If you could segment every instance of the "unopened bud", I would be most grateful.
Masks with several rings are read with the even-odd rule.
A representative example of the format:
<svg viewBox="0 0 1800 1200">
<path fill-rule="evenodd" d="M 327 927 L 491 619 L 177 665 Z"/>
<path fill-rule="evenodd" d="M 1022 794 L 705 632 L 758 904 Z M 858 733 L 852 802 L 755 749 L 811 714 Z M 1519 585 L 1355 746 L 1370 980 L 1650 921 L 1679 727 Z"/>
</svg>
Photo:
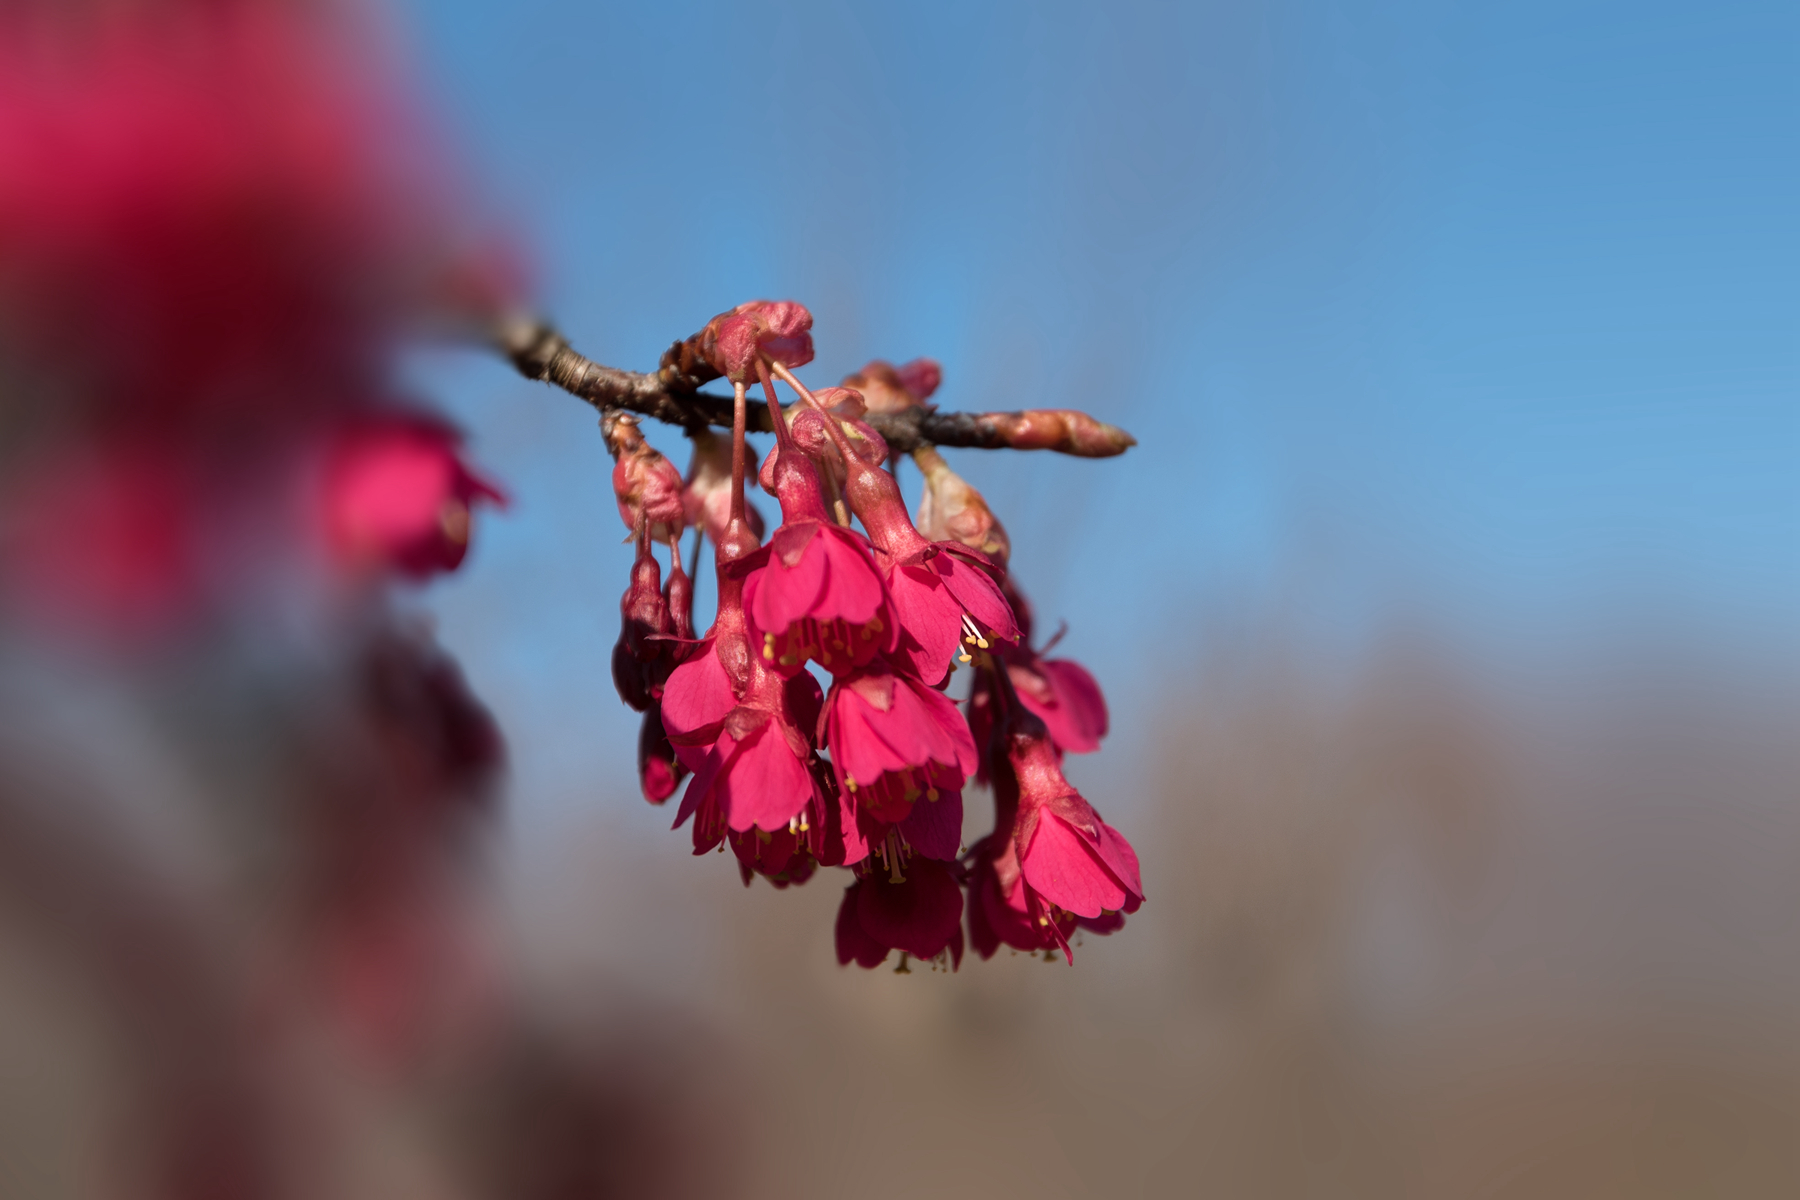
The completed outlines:
<svg viewBox="0 0 1800 1200">
<path fill-rule="evenodd" d="M 734 382 L 751 383 L 757 379 L 756 362 L 760 356 L 793 369 L 812 361 L 811 314 L 804 306 L 792 301 L 750 301 L 712 319 L 698 337 L 700 354 L 714 370 Z"/>
<path fill-rule="evenodd" d="M 814 396 L 832 415 L 854 454 L 860 461 L 876 468 L 884 465 L 890 452 L 886 440 L 861 418 L 865 412 L 864 397 L 855 390 L 840 387 L 818 389 Z M 796 406 L 787 414 L 797 447 L 821 465 L 833 485 L 841 489 L 844 482 L 844 465 L 839 451 L 827 428 L 829 418 L 806 406 Z"/>
<path fill-rule="evenodd" d="M 861 392 L 869 413 L 894 414 L 919 406 L 935 391 L 941 379 L 941 370 L 935 361 L 921 357 L 898 368 L 882 360 L 874 360 L 843 380 L 843 386 Z"/>
<path fill-rule="evenodd" d="M 1052 409 L 980 414 L 976 419 L 977 426 L 993 431 L 1000 443 L 1010 448 L 1023 450 L 1046 449 L 1082 457 L 1108 457 L 1118 455 L 1137 443 L 1135 438 L 1122 429 L 1100 421 L 1080 411 Z"/>
<path fill-rule="evenodd" d="M 686 521 L 683 500 L 683 484 L 678 469 L 642 437 L 637 420 L 630 413 L 610 413 L 602 420 L 602 428 L 608 447 L 616 458 L 612 481 L 620 516 L 627 528 L 636 533 L 640 520 L 648 522 L 651 537 L 664 543 L 679 538 Z"/>
<path fill-rule="evenodd" d="M 932 541 L 954 541 L 985 554 L 1004 568 L 1010 554 L 1010 543 L 1003 526 L 990 510 L 981 494 L 951 469 L 935 447 L 923 446 L 912 453 L 924 477 L 924 490 L 918 511 L 917 527 L 922 535 Z"/>
</svg>

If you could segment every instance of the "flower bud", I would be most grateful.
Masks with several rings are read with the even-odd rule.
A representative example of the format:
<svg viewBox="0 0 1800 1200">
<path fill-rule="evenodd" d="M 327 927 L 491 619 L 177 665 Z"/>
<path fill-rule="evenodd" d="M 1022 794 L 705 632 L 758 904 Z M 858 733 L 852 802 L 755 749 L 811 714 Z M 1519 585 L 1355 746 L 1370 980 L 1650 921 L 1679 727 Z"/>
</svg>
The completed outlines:
<svg viewBox="0 0 1800 1200">
<path fill-rule="evenodd" d="M 635 417 L 628 413 L 612 413 L 603 418 L 602 428 L 608 447 L 616 458 L 612 481 L 620 516 L 627 529 L 635 533 L 641 520 L 648 521 L 651 538 L 664 543 L 678 539 L 685 526 L 683 483 L 677 467 L 644 440 Z"/>
<path fill-rule="evenodd" d="M 921 357 L 898 368 L 882 360 L 872 361 L 843 381 L 843 387 L 861 391 L 869 412 L 887 414 L 899 413 L 922 405 L 938 386 L 941 380 L 941 370 L 935 361 Z"/>
<path fill-rule="evenodd" d="M 811 336 L 812 315 L 804 306 L 792 301 L 750 301 L 712 319 L 699 336 L 700 353 L 714 370 L 733 382 L 749 383 L 757 381 L 756 361 L 760 356 L 792 368 L 811 362 L 814 354 Z"/>
<path fill-rule="evenodd" d="M 1078 410 L 1051 409 L 980 414 L 976 419 L 977 425 L 992 430 L 1001 444 L 1009 448 L 1022 450 L 1045 449 L 1082 457 L 1108 457 L 1120 454 L 1137 442 L 1126 430 L 1097 420 Z"/>
<path fill-rule="evenodd" d="M 926 446 L 913 451 L 913 458 L 924 476 L 925 486 L 918 511 L 917 528 L 930 541 L 953 541 L 983 553 L 1004 568 L 1010 554 L 1010 543 L 1004 528 L 988 507 L 980 493 L 952 470 L 934 447 Z"/>
</svg>

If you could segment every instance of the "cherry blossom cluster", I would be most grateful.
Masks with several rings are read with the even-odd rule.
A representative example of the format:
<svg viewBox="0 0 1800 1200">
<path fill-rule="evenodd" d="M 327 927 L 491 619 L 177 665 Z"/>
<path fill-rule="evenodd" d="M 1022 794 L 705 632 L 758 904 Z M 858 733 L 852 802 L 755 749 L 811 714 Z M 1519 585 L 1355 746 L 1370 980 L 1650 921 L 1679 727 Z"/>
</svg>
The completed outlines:
<svg viewBox="0 0 1800 1200">
<path fill-rule="evenodd" d="M 504 754 L 497 724 L 417 617 L 395 607 L 399 586 L 457 568 L 466 558 L 474 510 L 503 496 L 467 463 L 454 425 L 394 382 L 394 358 L 410 331 L 479 328 L 514 298 L 515 281 L 430 169 L 395 151 L 419 141 L 381 61 L 358 62 L 363 28 L 338 7 L 265 0 L 179 0 L 139 5 L 66 2 L 7 5 L 0 35 L 0 658 L 32 661 L 59 678 L 110 680 L 121 691 L 175 679 L 199 708 L 253 690 L 269 713 L 235 752 L 246 774 L 285 747 L 275 786 L 237 785 L 236 819 L 282 829 L 284 878 L 261 880 L 292 912 L 258 911 L 298 1006 L 327 1011 L 361 1045 L 385 1056 L 461 989 L 447 980 L 474 937 L 455 903 L 456 845 L 495 794 Z M 324 730 L 328 750 L 293 750 Z"/>
<path fill-rule="evenodd" d="M 759 874 L 779 889 L 807 882 L 823 866 L 852 871 L 835 926 L 838 960 L 872 969 L 895 952 L 955 969 L 969 940 L 984 959 L 1001 947 L 1071 957 L 1072 934 L 1117 930 L 1144 899 L 1135 852 L 1063 776 L 1063 755 L 1095 751 L 1108 725 L 1101 689 L 1084 667 L 1031 648 L 1031 612 L 1009 571 L 1010 542 L 981 496 L 927 444 L 912 452 L 926 484 L 916 515 L 903 502 L 888 444 L 866 417 L 925 407 L 941 378 L 935 362 L 872 363 L 837 387 L 809 389 L 793 372 L 813 359 L 812 315 L 799 303 L 755 301 L 715 317 L 689 345 L 735 389 L 731 440 L 700 431 L 687 475 L 647 443 L 631 414 L 609 410 L 602 424 L 616 460 L 613 482 L 621 518 L 637 544 L 612 666 L 620 697 L 642 714 L 639 775 L 645 798 L 663 804 L 686 782 L 674 824 L 689 823 L 696 855 L 730 846 L 747 886 Z M 746 499 L 748 403 L 752 386 L 766 402 L 776 444 L 754 475 L 780 505 L 781 523 L 768 537 Z M 718 600 L 711 628 L 696 636 L 693 582 L 681 561 L 680 536 L 692 525 L 713 546 Z M 962 843 L 964 789 L 974 780 L 993 789 L 995 829 L 968 848 Z M 948 693 L 958 664 L 971 669 L 965 714 Z M 654 548 L 670 550 L 666 582 Z M 784 407 L 776 382 L 793 393 Z"/>
</svg>

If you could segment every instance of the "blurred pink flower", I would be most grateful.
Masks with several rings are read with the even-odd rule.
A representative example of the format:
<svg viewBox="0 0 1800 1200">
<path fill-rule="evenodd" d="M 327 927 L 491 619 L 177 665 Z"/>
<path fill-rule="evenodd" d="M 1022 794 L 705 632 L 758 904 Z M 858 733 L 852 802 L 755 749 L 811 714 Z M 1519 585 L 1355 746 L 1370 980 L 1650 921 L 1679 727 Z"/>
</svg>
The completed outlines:
<svg viewBox="0 0 1800 1200">
<path fill-rule="evenodd" d="M 337 438 L 326 468 L 324 515 L 329 542 L 339 561 L 349 566 L 384 566 L 416 579 L 458 567 L 468 551 L 474 503 L 506 504 L 504 493 L 469 469 L 458 451 L 459 439 L 446 425 L 425 417 L 393 417 L 354 424 Z"/>
</svg>

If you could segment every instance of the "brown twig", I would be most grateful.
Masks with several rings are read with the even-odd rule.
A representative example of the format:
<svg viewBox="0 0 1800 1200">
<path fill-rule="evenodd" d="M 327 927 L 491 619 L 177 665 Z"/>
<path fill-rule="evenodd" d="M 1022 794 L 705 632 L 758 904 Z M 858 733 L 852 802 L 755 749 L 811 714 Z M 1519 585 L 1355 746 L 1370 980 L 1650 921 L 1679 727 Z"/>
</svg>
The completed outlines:
<svg viewBox="0 0 1800 1200">
<path fill-rule="evenodd" d="M 623 409 L 691 430 L 712 426 L 730 429 L 733 417 L 733 397 L 699 391 L 701 385 L 719 377 L 699 355 L 692 339 L 671 345 L 656 372 L 646 374 L 602 366 L 575 351 L 564 336 L 545 321 L 518 320 L 497 331 L 496 344 L 523 376 L 552 384 L 602 410 Z M 869 413 L 864 419 L 881 434 L 895 453 L 906 453 L 925 445 L 995 449 L 1047 449 L 1083 457 L 1112 457 L 1137 443 L 1123 430 L 1073 410 L 1035 410 L 991 413 L 941 412 L 920 407 L 897 413 Z M 751 431 L 772 432 L 769 415 L 762 406 L 752 406 L 748 419 Z"/>
</svg>

